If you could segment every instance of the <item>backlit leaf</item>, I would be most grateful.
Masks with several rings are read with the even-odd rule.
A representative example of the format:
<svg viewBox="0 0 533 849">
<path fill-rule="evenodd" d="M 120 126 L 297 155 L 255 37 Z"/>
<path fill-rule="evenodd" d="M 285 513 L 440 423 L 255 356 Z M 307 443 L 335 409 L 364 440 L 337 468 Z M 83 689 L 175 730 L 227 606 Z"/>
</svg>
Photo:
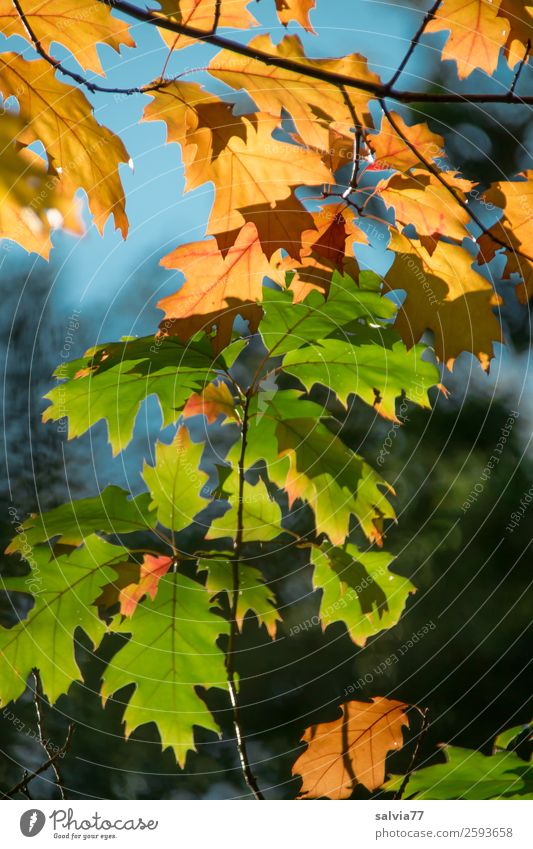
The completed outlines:
<svg viewBox="0 0 533 849">
<path fill-rule="evenodd" d="M 301 774 L 303 781 L 300 795 L 313 798 L 347 799 L 358 782 L 373 791 L 382 785 L 385 777 L 385 762 L 388 752 L 403 747 L 403 728 L 409 724 L 406 714 L 407 704 L 397 701 L 379 697 L 367 703 L 354 701 L 345 703 L 342 707 L 342 715 L 337 720 L 312 726 L 306 730 L 303 740 L 309 745 L 293 766 L 293 774 Z"/>
</svg>

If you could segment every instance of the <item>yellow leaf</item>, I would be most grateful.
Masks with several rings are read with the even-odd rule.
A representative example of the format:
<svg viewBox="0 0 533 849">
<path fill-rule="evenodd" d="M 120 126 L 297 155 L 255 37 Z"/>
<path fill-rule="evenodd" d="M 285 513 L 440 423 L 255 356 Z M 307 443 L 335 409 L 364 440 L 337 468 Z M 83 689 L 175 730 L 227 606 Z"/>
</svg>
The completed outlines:
<svg viewBox="0 0 533 849">
<path fill-rule="evenodd" d="M 177 336 L 185 342 L 201 330 L 209 332 L 213 324 L 217 326 L 215 349 L 217 353 L 229 343 L 234 320 L 238 314 L 248 320 L 251 332 L 255 332 L 262 314 L 261 308 L 257 302 L 261 299 L 263 277 L 269 273 L 269 265 L 262 251 L 255 226 L 250 223 L 244 226 L 234 246 L 230 248 L 225 256 L 219 251 L 215 238 L 181 246 L 162 260 L 161 264 L 168 269 L 180 269 L 186 275 L 186 281 L 178 292 L 162 299 L 157 306 L 166 313 L 162 328 L 164 334 Z"/>
<path fill-rule="evenodd" d="M 337 86 L 243 56 L 236 56 L 228 51 L 221 51 L 209 64 L 210 73 L 234 89 L 245 89 L 261 110 L 279 117 L 284 109 L 292 116 L 298 132 L 306 146 L 326 152 L 329 148 L 329 126 L 331 122 L 341 123 L 347 136 L 354 123 L 343 93 Z M 268 35 L 260 35 L 251 41 L 248 47 L 277 56 L 293 59 L 306 66 L 347 75 L 375 83 L 380 83 L 379 77 L 369 70 L 366 59 L 358 54 L 351 54 L 343 58 L 307 59 L 300 39 L 294 35 L 286 36 L 278 45 L 274 45 Z M 365 92 L 350 89 L 349 95 L 360 123 L 367 127 L 373 127 L 367 107 L 370 95 Z"/>
<path fill-rule="evenodd" d="M 427 33 L 449 30 L 450 34 L 442 53 L 442 59 L 453 60 L 457 63 L 458 76 L 462 79 L 470 75 L 476 68 L 480 68 L 490 75 L 496 70 L 500 50 L 507 41 L 510 28 L 508 23 L 497 15 L 501 0 L 490 2 L 486 0 L 444 0 L 435 15 L 426 28 Z"/>
<path fill-rule="evenodd" d="M 303 741 L 309 745 L 293 766 L 293 774 L 301 774 L 303 781 L 300 795 L 312 798 L 326 797 L 336 800 L 349 798 L 357 783 L 362 784 L 371 791 L 379 788 L 385 780 L 385 763 L 388 752 L 403 747 L 403 728 L 409 724 L 406 714 L 407 704 L 394 700 L 378 697 L 369 702 L 350 701 L 342 705 L 342 715 L 334 721 L 311 726 L 306 730 Z"/>
<path fill-rule="evenodd" d="M 161 11 L 168 17 L 180 24 L 190 26 L 206 32 L 212 31 L 216 18 L 216 0 L 160 0 Z M 257 24 L 255 18 L 247 11 L 246 6 L 250 4 L 250 0 L 222 0 L 220 7 L 220 15 L 218 21 L 218 28 L 247 29 Z M 194 39 L 160 28 L 160 33 L 165 42 L 173 49 L 180 49 L 195 43 Z"/>
<path fill-rule="evenodd" d="M 484 369 L 488 370 L 491 359 L 494 355 L 492 341 L 502 342 L 501 327 L 492 310 L 501 302 L 488 281 L 472 268 L 473 258 L 463 247 L 439 241 L 431 255 L 421 244 L 393 231 L 389 248 L 395 252 L 393 265 L 385 277 L 385 288 L 389 290 L 404 290 L 407 298 L 398 313 L 395 326 L 409 347 L 417 343 L 427 329 L 433 331 L 435 353 L 450 369 L 460 352 L 469 351 L 478 357 Z"/>
<path fill-rule="evenodd" d="M 4 97 L 15 96 L 20 104 L 21 112 L 25 119 L 25 126 L 17 139 L 26 145 L 37 140 L 42 142 L 51 164 L 59 175 L 62 191 L 73 194 L 81 186 L 87 193 L 90 207 L 98 229 L 102 232 L 109 215 L 113 214 L 116 226 L 125 238 L 128 228 L 125 210 L 125 200 L 118 169 L 119 163 L 128 161 L 128 154 L 121 140 L 106 128 L 98 124 L 93 115 L 91 106 L 82 92 L 58 81 L 52 67 L 42 60 L 28 62 L 14 53 L 5 53 L 0 56 L 0 89 Z"/>
<path fill-rule="evenodd" d="M 498 182 L 493 184 L 483 195 L 483 201 L 503 209 L 503 217 L 493 225 L 489 234 L 485 234 L 478 240 L 481 253 L 480 261 L 489 262 L 503 245 L 492 240 L 491 235 L 495 236 L 502 242 L 508 245 L 507 262 L 504 277 L 508 277 L 513 273 L 517 273 L 524 279 L 524 285 L 517 288 L 517 295 L 521 303 L 526 303 L 533 293 L 533 184 L 531 180 L 533 172 L 526 172 L 523 180 Z"/>
<path fill-rule="evenodd" d="M 305 29 L 309 32 L 314 32 L 309 17 L 309 12 L 315 8 L 316 4 L 315 0 L 276 0 L 276 7 L 279 20 L 284 26 L 288 25 L 290 21 L 295 20 Z"/>
<path fill-rule="evenodd" d="M 24 13 L 29 25 L 45 50 L 50 54 L 52 42 L 59 42 L 70 51 L 82 67 L 99 73 L 103 72 L 96 47 L 98 43 L 104 43 L 119 51 L 121 44 L 132 48 L 136 45 L 131 37 L 126 22 L 112 16 L 110 8 L 94 0 L 31 0 L 22 4 Z M 12 0 L 0 0 L 0 30 L 5 36 L 18 35 L 29 40 L 28 34 Z"/>
<path fill-rule="evenodd" d="M 527 43 L 532 41 L 533 29 L 533 5 L 529 3 L 525 4 L 523 0 L 500 0 L 498 15 L 509 25 L 509 35 L 503 51 L 511 68 L 524 59 Z"/>
</svg>

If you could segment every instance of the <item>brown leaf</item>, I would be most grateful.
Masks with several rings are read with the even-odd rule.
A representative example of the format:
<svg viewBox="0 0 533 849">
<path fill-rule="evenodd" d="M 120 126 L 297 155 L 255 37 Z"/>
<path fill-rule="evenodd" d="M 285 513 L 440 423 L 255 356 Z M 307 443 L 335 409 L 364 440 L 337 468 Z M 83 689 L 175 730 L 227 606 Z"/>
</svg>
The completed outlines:
<svg viewBox="0 0 533 849">
<path fill-rule="evenodd" d="M 96 47 L 98 43 L 104 43 L 119 51 L 122 44 L 132 48 L 136 45 L 129 33 L 128 25 L 123 21 L 111 15 L 111 10 L 105 5 L 93 0 L 31 0 L 23 4 L 25 18 L 45 50 L 50 54 L 52 42 L 59 42 L 69 50 L 82 67 L 102 74 L 103 71 Z M 24 24 L 11 0 L 0 0 L 0 30 L 5 36 L 18 35 L 30 40 Z"/>
<path fill-rule="evenodd" d="M 375 790 L 383 784 L 385 779 L 385 763 L 388 752 L 404 746 L 402 728 L 409 725 L 406 712 L 408 704 L 376 696 L 370 703 L 351 701 L 342 705 L 342 714 L 337 720 L 312 726 L 306 730 L 303 740 L 309 745 L 294 765 L 292 774 L 301 774 L 303 781 L 300 795 L 312 798 L 326 797 L 336 800 L 349 798 L 356 784 L 363 784 L 368 790 Z"/>
<path fill-rule="evenodd" d="M 160 262 L 166 269 L 180 269 L 186 275 L 186 281 L 179 291 L 161 300 L 157 306 L 166 312 L 165 319 L 162 323 L 162 331 L 168 335 L 176 335 L 185 342 L 201 330 L 209 332 L 213 324 L 217 326 L 214 351 L 218 352 L 229 343 L 234 320 L 238 314 L 248 320 L 251 332 L 255 332 L 262 314 L 261 308 L 258 304 L 262 297 L 262 284 L 264 276 L 269 273 L 270 267 L 262 251 L 255 226 L 249 222 L 242 229 L 234 246 L 230 248 L 225 256 L 220 253 L 215 238 L 180 246 Z"/>
<path fill-rule="evenodd" d="M 37 140 L 42 142 L 52 166 L 60 176 L 61 191 L 72 196 L 80 186 L 87 192 L 90 206 L 97 227 L 101 233 L 109 216 L 113 214 L 116 226 L 125 238 L 128 228 L 125 210 L 125 200 L 118 167 L 121 162 L 128 162 L 129 157 L 122 141 L 109 130 L 97 123 L 89 103 L 81 91 L 66 85 L 56 79 L 54 69 L 42 60 L 28 62 L 13 52 L 0 55 L 0 89 L 4 97 L 16 96 L 27 124 L 17 139 L 26 145 Z"/>
</svg>

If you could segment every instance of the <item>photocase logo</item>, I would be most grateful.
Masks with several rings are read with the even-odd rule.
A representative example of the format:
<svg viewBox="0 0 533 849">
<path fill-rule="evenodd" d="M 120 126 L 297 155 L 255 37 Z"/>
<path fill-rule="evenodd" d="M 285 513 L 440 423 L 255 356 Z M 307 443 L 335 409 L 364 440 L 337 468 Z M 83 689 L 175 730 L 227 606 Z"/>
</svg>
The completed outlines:
<svg viewBox="0 0 533 849">
<path fill-rule="evenodd" d="M 41 810 L 35 809 L 30 809 L 22 814 L 20 821 L 20 829 L 23 835 L 27 837 L 33 837 L 40 833 L 44 826 L 46 821 L 45 815 Z"/>
</svg>

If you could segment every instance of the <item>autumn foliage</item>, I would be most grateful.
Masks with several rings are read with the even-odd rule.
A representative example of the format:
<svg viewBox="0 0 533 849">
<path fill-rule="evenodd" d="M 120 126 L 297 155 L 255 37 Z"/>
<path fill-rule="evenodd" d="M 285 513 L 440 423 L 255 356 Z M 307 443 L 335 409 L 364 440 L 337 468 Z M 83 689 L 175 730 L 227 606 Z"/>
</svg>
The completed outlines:
<svg viewBox="0 0 533 849">
<path fill-rule="evenodd" d="M 132 20 L 156 28 L 172 53 L 202 40 L 219 49 L 196 79 L 162 77 L 121 94 L 146 94 L 142 121 L 163 123 L 168 144 L 179 143 L 187 193 L 206 185 L 214 191 L 204 239 L 177 245 L 159 261 L 176 275 L 176 290 L 158 301 L 162 321 L 149 337 L 102 343 L 58 369 L 43 418 L 47 422 L 68 420 L 68 439 L 77 438 L 103 419 L 114 456 L 127 448 L 143 401 L 156 396 L 163 426 L 178 425 L 171 443 L 160 440 L 141 470 L 144 492 L 134 497 L 118 488 L 29 517 L 22 525 L 27 550 L 17 535 L 7 550 L 20 554 L 47 579 L 26 617 L 13 628 L 0 630 L 0 696 L 3 704 L 22 695 L 31 671 L 38 669 L 45 697 L 54 703 L 80 675 L 75 656 L 74 630 L 81 627 L 95 648 L 109 632 L 130 636 L 103 673 L 103 701 L 134 684 L 124 707 L 125 734 L 155 721 L 163 748 L 170 748 L 181 766 L 195 745 L 195 727 L 220 730 L 202 695 L 210 687 L 229 693 L 239 725 L 234 646 L 246 616 L 254 615 L 273 641 L 284 614 L 260 567 L 270 544 L 308 550 L 314 589 L 321 591 L 321 627 L 342 621 L 356 646 L 397 623 L 415 586 L 392 569 L 385 543 L 395 517 L 394 488 L 368 460 L 343 441 L 343 425 L 355 398 L 396 426 L 400 400 L 427 408 L 459 356 L 470 352 L 488 372 L 496 343 L 504 341 L 497 311 L 502 302 L 484 270 L 497 254 L 523 303 L 533 294 L 533 218 L 530 174 L 522 173 L 482 189 L 452 168 L 441 133 L 404 107 L 432 93 L 406 91 L 397 80 L 381 80 L 359 53 L 323 59 L 307 54 L 294 24 L 312 36 L 315 0 L 269 0 L 289 34 L 256 34 L 252 3 L 241 0 L 163 0 L 158 11 L 102 0 L 0 0 L 0 32 L 24 37 L 35 49 L 36 58 L 0 53 L 0 90 L 6 106 L 0 118 L 1 236 L 48 258 L 53 226 L 82 234 L 76 191 L 83 190 L 100 233 L 108 221 L 127 239 L 129 222 L 120 171 L 131 158 L 121 139 L 98 121 L 91 105 L 91 94 L 106 87 L 95 44 L 133 48 Z M 339 718 L 307 728 L 293 773 L 302 777 L 301 797 L 348 798 L 358 783 L 373 792 L 385 784 L 387 754 L 419 732 L 424 708 L 376 696 L 371 702 L 349 701 L 339 707 Z M 480 69 L 491 76 L 502 57 L 515 74 L 512 91 L 500 93 L 500 103 L 524 102 L 515 86 L 528 55 L 533 23 L 530 5 L 516 0 L 444 0 L 430 9 L 406 59 L 424 33 L 446 33 L 441 60 L 453 63 L 461 81 Z M 388 271 L 379 276 L 358 258 L 358 247 L 388 252 Z M 262 798 L 241 734 L 237 734 L 250 790 Z M 218 430 L 225 430 L 225 455 L 210 465 L 208 452 Z M 72 53 L 82 71 L 70 71 L 56 59 L 57 42 Z M 302 535 L 295 518 L 305 506 L 313 512 L 314 530 Z M 179 534 L 194 525 L 202 539 L 190 550 L 182 550 Z M 27 579 L 6 577 L 3 587 L 14 595 L 28 592 Z M 477 95 L 437 91 L 434 101 L 467 102 Z M 250 40 L 230 40 L 236 31 L 250 32 Z"/>
</svg>

